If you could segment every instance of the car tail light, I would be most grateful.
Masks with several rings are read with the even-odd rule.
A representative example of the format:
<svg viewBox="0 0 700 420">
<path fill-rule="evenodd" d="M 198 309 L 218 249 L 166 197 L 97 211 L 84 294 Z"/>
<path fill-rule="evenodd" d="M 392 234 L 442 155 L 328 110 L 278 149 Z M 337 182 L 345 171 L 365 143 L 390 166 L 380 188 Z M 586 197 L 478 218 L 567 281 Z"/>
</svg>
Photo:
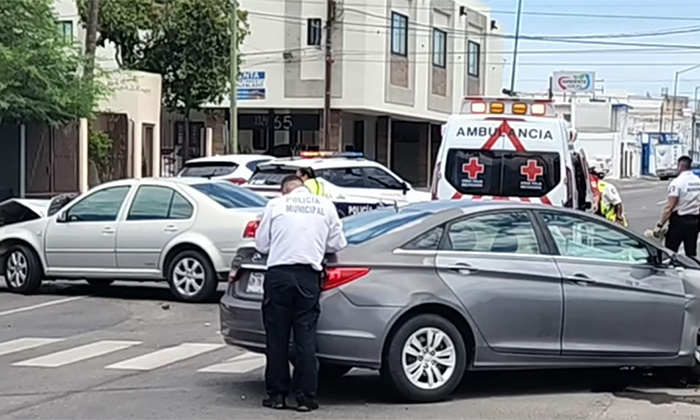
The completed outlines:
<svg viewBox="0 0 700 420">
<path fill-rule="evenodd" d="M 228 277 L 228 283 L 233 283 L 237 281 L 238 279 L 238 275 L 237 277 L 238 271 L 237 267 L 232 267 L 230 270 Z"/>
<path fill-rule="evenodd" d="M 370 268 L 351 267 L 346 268 L 330 268 L 326 270 L 326 280 L 322 288 L 325 291 L 333 289 L 358 279 L 366 275 L 370 272 Z"/>
<path fill-rule="evenodd" d="M 252 221 L 248 222 L 244 230 L 243 234 L 243 238 L 255 238 L 257 230 L 259 226 L 260 222 L 259 220 L 254 220 L 256 221 Z"/>
<path fill-rule="evenodd" d="M 236 185 L 241 185 L 246 183 L 247 182 L 245 179 L 241 178 L 231 178 L 233 179 L 228 179 L 228 181 Z"/>
</svg>

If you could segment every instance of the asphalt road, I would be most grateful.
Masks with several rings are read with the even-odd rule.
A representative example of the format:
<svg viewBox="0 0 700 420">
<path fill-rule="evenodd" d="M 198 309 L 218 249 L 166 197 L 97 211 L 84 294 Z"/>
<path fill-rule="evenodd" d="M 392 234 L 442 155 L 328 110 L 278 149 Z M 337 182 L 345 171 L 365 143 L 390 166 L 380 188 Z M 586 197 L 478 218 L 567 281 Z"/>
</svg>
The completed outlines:
<svg viewBox="0 0 700 420">
<path fill-rule="evenodd" d="M 617 419 L 683 419 L 700 418 L 700 392 L 695 389 L 683 389 L 656 377 L 639 378 L 623 392 L 597 392 L 617 375 L 613 372 L 556 371 L 552 372 L 499 372 L 468 375 L 452 400 L 437 404 L 409 405 L 392 402 L 386 394 L 376 374 L 368 371 L 358 371 L 320 390 L 321 411 L 303 415 L 292 412 L 272 412 L 259 407 L 264 391 L 261 358 L 223 345 L 218 331 L 217 308 L 215 304 L 193 305 L 172 302 L 166 288 L 160 285 L 119 283 L 99 295 L 82 283 L 48 283 L 39 295 L 27 297 L 7 293 L 0 281 L 0 419 L 220 419 L 363 418 L 396 419 L 431 418 L 490 419 L 573 419 L 594 418 Z M 665 193 L 665 183 L 640 181 L 617 183 L 625 201 L 632 228 L 642 230 L 655 224 Z"/>
</svg>

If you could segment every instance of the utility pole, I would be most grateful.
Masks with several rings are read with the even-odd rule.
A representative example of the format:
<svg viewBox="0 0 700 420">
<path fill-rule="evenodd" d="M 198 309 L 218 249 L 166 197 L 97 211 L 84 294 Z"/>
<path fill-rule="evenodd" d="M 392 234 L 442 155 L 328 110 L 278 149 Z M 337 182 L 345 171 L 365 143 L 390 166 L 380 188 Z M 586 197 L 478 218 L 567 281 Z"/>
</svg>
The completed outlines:
<svg viewBox="0 0 700 420">
<path fill-rule="evenodd" d="M 97 31 L 99 16 L 99 0 L 89 0 L 88 5 L 88 13 L 86 29 L 87 31 L 85 45 L 85 52 L 87 60 L 83 73 L 83 77 L 87 82 L 91 83 L 94 77 L 95 62 L 97 35 Z"/>
<path fill-rule="evenodd" d="M 335 16 L 335 0 L 327 0 L 327 9 L 325 49 L 324 101 L 323 120 L 323 149 L 327 150 L 330 146 L 331 125 L 330 121 L 331 117 L 331 101 L 332 79 L 332 66 L 333 62 L 332 51 L 332 39 Z"/>
<path fill-rule="evenodd" d="M 674 132 L 675 108 L 677 98 L 678 80 L 680 74 L 700 68 L 700 63 L 675 72 L 674 83 L 673 96 L 673 100 L 671 108 L 671 125 L 670 132 Z"/>
<path fill-rule="evenodd" d="M 231 28 L 230 47 L 230 92 L 229 147 L 229 153 L 234 154 L 238 153 L 238 124 L 237 101 L 238 62 L 238 30 L 237 7 L 237 0 L 231 0 L 231 11 L 230 24 Z"/>
<path fill-rule="evenodd" d="M 519 37 L 521 24 L 522 6 L 523 0 L 518 0 L 518 4 L 516 16 L 516 27 L 514 41 L 514 46 L 513 59 L 511 73 L 511 80 L 510 89 L 512 95 L 515 91 L 516 69 L 517 65 L 517 60 L 519 41 Z"/>
</svg>

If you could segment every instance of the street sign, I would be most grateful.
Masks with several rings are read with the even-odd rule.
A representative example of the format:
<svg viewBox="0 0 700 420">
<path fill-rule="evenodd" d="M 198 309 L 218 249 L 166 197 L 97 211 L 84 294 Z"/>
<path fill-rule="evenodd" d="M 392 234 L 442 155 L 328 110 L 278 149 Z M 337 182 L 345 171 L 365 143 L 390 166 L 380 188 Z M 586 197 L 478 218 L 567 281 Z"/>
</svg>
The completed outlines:
<svg viewBox="0 0 700 420">
<path fill-rule="evenodd" d="M 595 88 L 595 72 L 581 72 L 563 71 L 553 72 L 552 91 L 560 93 L 575 93 L 594 92 Z"/>
</svg>

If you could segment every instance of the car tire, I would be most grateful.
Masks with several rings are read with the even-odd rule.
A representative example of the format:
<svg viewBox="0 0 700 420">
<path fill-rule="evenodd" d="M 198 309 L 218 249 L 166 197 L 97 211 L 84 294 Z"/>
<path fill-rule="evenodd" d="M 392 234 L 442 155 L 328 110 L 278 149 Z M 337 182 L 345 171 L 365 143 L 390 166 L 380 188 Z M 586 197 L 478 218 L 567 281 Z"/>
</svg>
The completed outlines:
<svg viewBox="0 0 700 420">
<path fill-rule="evenodd" d="M 206 254 L 196 250 L 186 250 L 178 253 L 171 261 L 167 269 L 167 279 L 172 293 L 179 301 L 196 303 L 212 300 L 216 294 L 218 283 L 218 279 L 212 264 Z"/>
<path fill-rule="evenodd" d="M 457 328 L 448 320 L 436 314 L 423 314 L 414 317 L 403 323 L 389 339 L 381 370 L 382 377 L 396 392 L 400 398 L 413 402 L 436 402 L 448 398 L 461 381 L 467 366 L 468 354 L 463 338 Z M 431 344 L 427 342 L 430 336 L 434 338 L 436 333 L 440 333 L 438 342 Z M 416 339 L 418 344 L 408 345 Z M 420 375 L 411 377 L 410 372 Z M 433 384 L 429 384 L 432 376 Z M 435 375 L 436 369 L 440 375 Z"/>
<path fill-rule="evenodd" d="M 89 279 L 87 280 L 86 280 L 90 287 L 99 290 L 104 290 L 109 288 L 114 281 L 115 280 L 109 279 Z"/>
<path fill-rule="evenodd" d="M 7 252 L 3 266 L 6 286 L 11 292 L 23 294 L 27 295 L 35 293 L 41 287 L 43 275 L 43 268 L 37 254 L 28 246 L 21 244 L 11 245 Z"/>
</svg>

